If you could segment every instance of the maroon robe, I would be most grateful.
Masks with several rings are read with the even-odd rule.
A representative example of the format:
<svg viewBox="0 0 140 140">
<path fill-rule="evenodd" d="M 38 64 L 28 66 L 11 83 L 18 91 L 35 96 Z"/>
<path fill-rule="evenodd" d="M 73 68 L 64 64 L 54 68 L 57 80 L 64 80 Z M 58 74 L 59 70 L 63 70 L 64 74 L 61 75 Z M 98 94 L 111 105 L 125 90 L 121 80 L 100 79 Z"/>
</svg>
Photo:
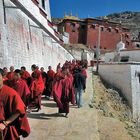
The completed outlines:
<svg viewBox="0 0 140 140">
<path fill-rule="evenodd" d="M 75 105 L 75 94 L 73 85 L 73 81 L 74 79 L 72 74 L 68 74 L 69 86 L 69 91 L 70 89 L 69 95 L 69 99 L 72 104 Z"/>
<path fill-rule="evenodd" d="M 12 87 L 13 82 L 14 78 L 14 72 L 8 72 L 6 76 L 8 79 L 5 84 L 11 87 Z"/>
<path fill-rule="evenodd" d="M 52 92 L 52 86 L 55 74 L 56 73 L 52 70 L 50 70 L 47 72 L 48 76 L 48 82 L 46 88 L 46 96 L 50 97 Z"/>
<path fill-rule="evenodd" d="M 70 99 L 73 91 L 70 79 L 68 78 L 70 77 L 66 77 L 66 78 L 56 81 L 53 86 L 53 93 L 54 99 L 56 102 L 59 109 L 59 113 L 69 113 L 69 102 L 71 101 L 75 102 L 75 100 Z"/>
<path fill-rule="evenodd" d="M 7 75 L 7 77 L 11 82 L 14 78 L 14 72 L 8 72 Z"/>
<path fill-rule="evenodd" d="M 57 104 L 58 108 L 59 108 L 63 109 L 63 105 L 61 101 L 62 91 L 62 80 L 58 80 L 56 81 L 54 82 L 56 83 L 53 83 L 52 93 L 54 98 L 54 100 Z"/>
<path fill-rule="evenodd" d="M 27 107 L 28 104 L 28 99 L 30 95 L 31 92 L 30 91 L 25 81 L 21 79 L 17 80 L 19 81 L 15 81 L 13 87 L 17 92 L 20 96 L 22 100 Z"/>
<path fill-rule="evenodd" d="M 17 119 L 7 126 L 3 132 L 4 140 L 19 140 L 19 136 L 27 137 L 29 135 L 30 131 L 30 129 L 26 114 L 25 107 L 25 106 L 19 95 L 18 95 L 16 91 L 9 87 L 4 85 L 0 91 L 0 122 L 7 120 L 10 117 L 15 113 L 20 113 L 20 115 Z"/>
<path fill-rule="evenodd" d="M 25 81 L 29 87 L 31 84 L 31 77 L 28 71 L 24 71 L 21 76 L 22 79 L 25 80 Z"/>
<path fill-rule="evenodd" d="M 34 101 L 31 103 L 35 105 L 33 106 L 35 106 L 39 109 L 41 109 L 41 98 L 44 88 L 44 82 L 43 81 L 41 72 L 38 70 L 36 70 L 36 71 L 32 73 L 32 80 L 33 78 L 31 86 L 32 100 Z"/>
</svg>

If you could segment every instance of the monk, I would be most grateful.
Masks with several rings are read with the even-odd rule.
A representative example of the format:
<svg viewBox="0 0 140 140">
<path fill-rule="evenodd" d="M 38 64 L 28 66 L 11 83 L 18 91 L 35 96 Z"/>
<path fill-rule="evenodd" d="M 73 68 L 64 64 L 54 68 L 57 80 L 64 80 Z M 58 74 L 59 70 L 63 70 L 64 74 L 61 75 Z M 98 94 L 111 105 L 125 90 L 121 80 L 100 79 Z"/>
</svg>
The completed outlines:
<svg viewBox="0 0 140 140">
<path fill-rule="evenodd" d="M 69 69 L 66 69 L 67 75 L 68 81 L 69 79 L 70 87 L 70 92 L 69 97 L 70 101 L 74 106 L 75 104 L 75 94 L 73 84 L 74 78 L 72 74 L 71 74 Z"/>
<path fill-rule="evenodd" d="M 38 69 L 36 65 L 35 64 L 31 66 L 32 72 L 33 70 L 32 77 L 31 91 L 32 97 L 32 104 L 37 110 L 36 109 L 37 113 L 41 108 L 41 98 L 44 88 L 44 84 L 41 73 Z"/>
<path fill-rule="evenodd" d="M 53 83 L 55 83 L 57 81 L 62 79 L 62 73 L 61 68 L 57 68 L 57 72 L 55 73 Z"/>
<path fill-rule="evenodd" d="M 61 64 L 60 62 L 57 66 L 57 69 L 55 70 L 61 69 Z"/>
<path fill-rule="evenodd" d="M 68 74 L 66 70 L 63 70 L 62 75 L 63 78 L 58 79 L 53 85 L 53 93 L 54 99 L 56 102 L 59 109 L 59 112 L 57 113 L 65 113 L 65 117 L 68 117 L 69 109 L 70 95 L 72 90 L 71 87 L 72 89 L 71 83 L 69 79 Z"/>
<path fill-rule="evenodd" d="M 0 69 L 0 131 L 1 131 L 3 136 L 3 140 L 20 140 L 20 136 L 27 137 L 30 133 L 30 129 L 26 114 L 25 107 L 25 106 L 19 95 L 18 95 L 16 91 L 9 87 L 5 85 L 3 85 L 3 74 L 4 74 L 2 69 Z"/>
<path fill-rule="evenodd" d="M 14 66 L 11 66 L 10 68 L 10 72 L 7 73 L 7 77 L 11 82 L 14 78 Z"/>
<path fill-rule="evenodd" d="M 49 77 L 53 79 L 55 74 L 55 72 L 53 71 L 51 66 L 48 67 L 48 72 L 47 73 Z"/>
<path fill-rule="evenodd" d="M 47 86 L 46 87 L 46 97 L 49 101 L 52 91 L 52 85 L 55 74 L 55 72 L 53 71 L 51 66 L 48 67 L 48 73 L 47 71 L 49 81 L 48 82 Z"/>
<path fill-rule="evenodd" d="M 29 72 L 27 71 L 25 66 L 22 66 L 21 69 L 21 77 L 24 81 L 25 79 L 25 83 L 26 82 L 29 87 L 31 83 L 31 76 Z"/>
<path fill-rule="evenodd" d="M 43 95 L 44 95 L 48 96 L 46 95 L 47 93 L 47 87 L 49 83 L 49 79 L 48 74 L 44 71 L 44 67 L 41 67 L 40 69 L 42 76 L 42 77 L 44 84 L 44 88 Z"/>
<path fill-rule="evenodd" d="M 9 83 L 9 81 L 7 77 L 8 70 L 5 66 L 3 69 L 4 73 L 3 78 L 3 83 L 6 85 L 10 84 Z"/>
<path fill-rule="evenodd" d="M 17 92 L 26 106 L 28 106 L 30 94 L 31 93 L 28 86 L 27 86 L 26 82 L 22 79 L 21 78 L 21 70 L 17 69 L 16 69 L 14 73 L 14 78 L 13 87 Z"/>
<path fill-rule="evenodd" d="M 8 73 L 8 71 L 7 67 L 5 67 L 3 68 L 4 74 L 5 75 L 9 74 Z"/>
</svg>

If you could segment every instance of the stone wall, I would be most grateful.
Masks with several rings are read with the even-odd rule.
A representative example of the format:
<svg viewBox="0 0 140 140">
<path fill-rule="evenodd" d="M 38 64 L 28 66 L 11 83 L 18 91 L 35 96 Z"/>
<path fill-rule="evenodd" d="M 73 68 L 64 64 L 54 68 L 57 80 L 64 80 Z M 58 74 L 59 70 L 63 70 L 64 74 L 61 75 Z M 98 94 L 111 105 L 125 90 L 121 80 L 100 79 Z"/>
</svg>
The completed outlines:
<svg viewBox="0 0 140 140">
<path fill-rule="evenodd" d="M 54 37 L 54 38 L 53 38 L 46 33 L 43 29 L 38 28 L 39 26 L 32 20 L 22 11 L 20 9 L 6 8 L 6 25 L 4 22 L 4 14 L 2 0 L 0 2 L 0 56 L 0 67 L 4 67 L 4 66 L 8 67 L 12 65 L 14 65 L 16 69 L 24 65 L 26 66 L 29 71 L 32 64 L 37 64 L 40 68 L 40 66 L 44 66 L 46 69 L 50 64 L 56 70 L 56 66 L 59 62 L 64 64 L 65 60 L 71 60 L 73 59 L 72 55 L 67 52 L 56 40 L 59 40 L 59 39 L 55 34 L 54 30 L 50 27 L 49 26 L 47 22 L 47 19 L 42 16 L 39 11 L 39 8 L 30 0 L 18 0 L 22 3 L 21 4 L 25 6 L 28 10 Z M 9 0 L 5 0 L 5 5 L 10 6 L 16 6 Z M 30 25 L 28 24 L 32 25 L 34 26 L 28 26 Z M 55 40 L 54 40 L 55 37 L 57 39 Z"/>
<path fill-rule="evenodd" d="M 120 51 L 120 57 L 127 56 L 129 56 L 129 61 L 131 61 L 140 62 L 140 49 L 135 49 L 137 50 L 130 50 Z M 111 53 L 106 53 L 105 56 L 105 62 L 113 61 L 113 60 L 115 56 L 115 52 L 109 52 Z"/>
<path fill-rule="evenodd" d="M 104 80 L 113 87 L 114 87 L 120 90 L 123 95 L 127 100 L 129 104 L 132 108 L 133 113 L 133 117 L 136 118 L 140 117 L 140 107 L 139 109 L 140 104 L 139 99 L 140 101 L 140 88 L 139 77 L 137 73 L 140 71 L 140 62 L 139 64 L 131 63 L 122 64 L 115 63 L 113 64 L 100 64 L 99 69 L 99 73 L 102 79 Z"/>
</svg>

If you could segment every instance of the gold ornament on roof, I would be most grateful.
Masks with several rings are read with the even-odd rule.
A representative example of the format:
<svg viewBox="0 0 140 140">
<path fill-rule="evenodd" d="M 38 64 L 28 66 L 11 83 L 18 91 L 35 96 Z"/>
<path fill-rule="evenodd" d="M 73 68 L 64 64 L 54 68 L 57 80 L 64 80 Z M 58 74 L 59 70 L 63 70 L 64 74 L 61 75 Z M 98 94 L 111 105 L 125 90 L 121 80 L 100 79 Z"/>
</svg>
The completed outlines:
<svg viewBox="0 0 140 140">
<path fill-rule="evenodd" d="M 65 11 L 64 15 L 64 19 L 65 19 L 78 20 L 79 18 L 78 19 L 78 14 L 75 15 L 77 16 L 73 16 L 72 14 L 72 10 L 68 16 Z"/>
</svg>

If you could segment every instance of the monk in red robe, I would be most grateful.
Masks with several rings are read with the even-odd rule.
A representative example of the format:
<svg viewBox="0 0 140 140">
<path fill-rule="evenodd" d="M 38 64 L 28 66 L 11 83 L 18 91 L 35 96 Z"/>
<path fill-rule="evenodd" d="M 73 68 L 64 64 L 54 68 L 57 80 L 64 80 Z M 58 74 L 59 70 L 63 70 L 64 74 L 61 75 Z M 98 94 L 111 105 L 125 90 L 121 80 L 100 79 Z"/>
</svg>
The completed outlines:
<svg viewBox="0 0 140 140">
<path fill-rule="evenodd" d="M 75 94 L 73 84 L 74 78 L 72 74 L 71 74 L 69 69 L 66 69 L 67 75 L 67 77 L 70 83 L 70 92 L 69 97 L 70 101 L 74 106 L 75 104 Z"/>
<path fill-rule="evenodd" d="M 29 102 L 30 93 L 31 93 L 28 86 L 27 86 L 26 82 L 22 79 L 21 78 L 21 70 L 17 69 L 16 69 L 14 73 L 14 78 L 13 87 L 17 92 L 20 96 L 25 105 L 27 106 Z"/>
<path fill-rule="evenodd" d="M 46 86 L 46 95 L 47 99 L 51 99 L 50 98 L 52 91 L 52 84 L 54 79 L 55 73 L 52 69 L 51 65 L 50 67 L 49 65 L 47 74 L 48 76 L 48 84 Z"/>
<path fill-rule="evenodd" d="M 60 62 L 57 66 L 57 69 L 55 70 L 61 69 L 61 64 Z"/>
<path fill-rule="evenodd" d="M 62 79 L 62 72 L 61 68 L 58 68 L 56 74 L 55 72 L 53 83 L 54 83 L 59 80 Z"/>
<path fill-rule="evenodd" d="M 3 71 L 4 70 L 0 69 L 0 130 L 3 136 L 3 139 L 1 140 L 20 140 L 20 136 L 26 137 L 29 135 L 30 131 L 30 129 L 26 114 L 25 107 L 25 106 L 19 95 L 18 95 L 16 91 L 9 87 L 5 85 L 3 85 Z"/>
<path fill-rule="evenodd" d="M 53 79 L 55 74 L 55 72 L 53 71 L 51 66 L 48 67 L 48 72 L 47 73 L 49 77 Z"/>
<path fill-rule="evenodd" d="M 33 72 L 32 75 L 32 81 L 31 88 L 32 100 L 32 104 L 37 110 L 35 111 L 39 111 L 41 108 L 41 98 L 44 88 L 44 82 L 43 81 L 41 72 L 39 71 L 36 65 L 32 65 L 31 68 Z"/>
<path fill-rule="evenodd" d="M 4 73 L 3 78 L 3 83 L 6 85 L 8 85 L 9 80 L 8 80 L 7 76 L 8 70 L 5 66 L 3 69 Z"/>
<path fill-rule="evenodd" d="M 14 67 L 12 65 L 10 68 L 10 72 L 8 72 L 6 77 L 8 78 L 8 82 L 7 85 L 11 87 L 12 85 L 12 83 L 14 79 Z"/>
<path fill-rule="evenodd" d="M 31 76 L 29 72 L 27 71 L 25 66 L 22 66 L 21 69 L 21 78 L 26 81 L 27 85 L 30 86 L 31 84 Z"/>
<path fill-rule="evenodd" d="M 71 83 L 69 78 L 68 75 L 67 71 L 65 70 L 63 70 L 63 79 L 61 79 L 61 78 L 56 81 L 53 85 L 53 93 L 54 99 L 56 102 L 59 109 L 59 113 L 65 113 L 65 116 L 66 118 L 69 112 L 69 108 L 70 96 L 72 89 Z"/>
<path fill-rule="evenodd" d="M 10 72 L 7 73 L 7 77 L 11 82 L 14 78 L 14 67 L 12 65 L 10 68 Z"/>
<path fill-rule="evenodd" d="M 42 76 L 42 77 L 44 84 L 44 88 L 43 95 L 47 96 L 47 88 L 49 84 L 49 79 L 48 74 L 44 71 L 44 67 L 41 67 L 40 69 Z"/>
</svg>

